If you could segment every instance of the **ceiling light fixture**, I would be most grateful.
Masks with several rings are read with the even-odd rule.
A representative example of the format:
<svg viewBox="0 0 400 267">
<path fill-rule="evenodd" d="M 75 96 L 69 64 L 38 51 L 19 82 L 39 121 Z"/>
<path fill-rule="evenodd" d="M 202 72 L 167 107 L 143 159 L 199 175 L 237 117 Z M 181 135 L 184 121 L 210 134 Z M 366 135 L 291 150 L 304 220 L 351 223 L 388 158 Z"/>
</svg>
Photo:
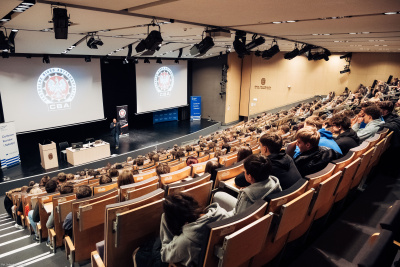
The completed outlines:
<svg viewBox="0 0 400 267">
<path fill-rule="evenodd" d="M 295 45 L 295 49 L 290 52 L 289 52 L 285 54 L 284 53 L 284 58 L 290 60 L 294 58 L 299 55 L 299 52 L 298 45 L 297 42 Z"/>
<path fill-rule="evenodd" d="M 44 55 L 42 61 L 43 63 L 50 64 L 50 57 L 48 55 Z"/>
<path fill-rule="evenodd" d="M 214 42 L 212 37 L 210 36 L 205 36 L 200 43 L 196 44 L 193 45 L 190 50 L 190 54 L 195 56 L 197 57 L 202 56 L 208 52 L 214 45 Z M 203 33 L 204 35 L 204 32 Z"/>
<path fill-rule="evenodd" d="M 278 53 L 280 50 L 278 45 L 275 39 L 273 41 L 270 49 L 266 50 L 262 53 L 262 58 L 268 60 Z"/>
<path fill-rule="evenodd" d="M 153 51 L 154 52 L 159 50 L 162 44 L 163 40 L 161 34 L 161 30 L 160 26 L 156 21 L 154 18 L 151 23 L 147 25 L 147 31 L 148 37 L 147 35 L 146 39 L 140 41 L 139 43 L 135 48 L 136 52 L 139 53 L 144 51 L 145 50 Z M 150 26 L 154 27 L 158 27 L 159 29 L 158 31 L 154 30 L 149 33 L 149 28 Z"/>
<path fill-rule="evenodd" d="M 146 63 L 150 64 L 150 62 L 148 58 L 145 58 L 144 61 L 144 63 Z"/>
<path fill-rule="evenodd" d="M 386 12 L 382 14 L 386 15 L 393 15 L 399 13 L 397 12 Z"/>
<path fill-rule="evenodd" d="M 104 44 L 102 40 L 101 41 L 100 37 L 95 35 L 95 33 L 90 33 L 92 34 L 87 36 L 86 35 L 86 39 L 88 36 L 90 36 L 89 40 L 87 40 L 87 46 L 91 49 L 98 49 L 98 46 L 102 46 Z"/>
<path fill-rule="evenodd" d="M 162 64 L 162 60 L 159 58 L 157 58 L 156 63 L 158 64 Z"/>
</svg>

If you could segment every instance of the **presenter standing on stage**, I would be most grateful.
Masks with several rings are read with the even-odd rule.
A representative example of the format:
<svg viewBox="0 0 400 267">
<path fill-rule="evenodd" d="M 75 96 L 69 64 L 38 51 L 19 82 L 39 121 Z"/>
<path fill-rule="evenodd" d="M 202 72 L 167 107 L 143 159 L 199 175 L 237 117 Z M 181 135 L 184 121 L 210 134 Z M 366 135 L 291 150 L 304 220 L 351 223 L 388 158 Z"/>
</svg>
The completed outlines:
<svg viewBox="0 0 400 267">
<path fill-rule="evenodd" d="M 110 125 L 111 133 L 114 139 L 115 143 L 115 148 L 118 149 L 119 147 L 119 136 L 121 132 L 121 126 L 119 122 L 114 118 L 112 123 Z"/>
</svg>

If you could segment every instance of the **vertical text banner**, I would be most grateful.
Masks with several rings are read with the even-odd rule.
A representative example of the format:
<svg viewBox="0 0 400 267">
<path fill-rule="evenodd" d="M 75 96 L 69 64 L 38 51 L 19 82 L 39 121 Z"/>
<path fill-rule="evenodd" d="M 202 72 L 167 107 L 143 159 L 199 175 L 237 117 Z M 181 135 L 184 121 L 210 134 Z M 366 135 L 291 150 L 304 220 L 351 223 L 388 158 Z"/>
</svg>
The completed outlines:
<svg viewBox="0 0 400 267">
<path fill-rule="evenodd" d="M 201 118 L 201 96 L 191 96 L 190 111 L 190 119 L 193 120 L 200 120 Z"/>
<path fill-rule="evenodd" d="M 6 122 L 4 123 L 0 123 L 0 142 L 1 140 L 0 157 L 1 167 L 4 168 L 10 166 L 15 165 L 20 163 L 20 158 L 15 128 L 14 122 Z"/>
<path fill-rule="evenodd" d="M 117 121 L 120 123 L 121 127 L 121 132 L 120 136 L 127 136 L 129 135 L 128 122 L 128 105 L 123 105 L 121 106 L 117 106 Z"/>
</svg>

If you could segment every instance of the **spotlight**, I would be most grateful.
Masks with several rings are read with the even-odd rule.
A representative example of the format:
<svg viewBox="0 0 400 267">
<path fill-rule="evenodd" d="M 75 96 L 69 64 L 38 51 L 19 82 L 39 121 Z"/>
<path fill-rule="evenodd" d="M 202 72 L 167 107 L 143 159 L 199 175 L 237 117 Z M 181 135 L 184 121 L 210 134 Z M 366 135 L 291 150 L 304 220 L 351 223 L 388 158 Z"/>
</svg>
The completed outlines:
<svg viewBox="0 0 400 267">
<path fill-rule="evenodd" d="M 7 36 L 5 35 L 3 31 L 0 31 L 0 50 L 9 50 L 10 46 L 9 45 Z"/>
<path fill-rule="evenodd" d="M 352 58 L 352 52 L 348 53 L 342 56 L 340 56 L 340 59 L 343 59 Z"/>
<path fill-rule="evenodd" d="M 300 49 L 299 54 L 300 55 L 301 55 L 305 53 L 310 51 L 312 49 L 316 47 L 313 45 L 306 44 Z"/>
<path fill-rule="evenodd" d="M 297 47 L 297 43 L 296 46 L 294 50 L 285 54 L 284 57 L 286 59 L 290 60 L 294 58 L 299 55 L 299 51 L 300 52 L 298 48 Z"/>
<path fill-rule="evenodd" d="M 161 64 L 162 64 L 162 60 L 159 58 L 157 58 L 156 63 Z"/>
<path fill-rule="evenodd" d="M 253 35 L 253 37 L 252 42 L 251 42 L 246 45 L 246 49 L 249 50 L 250 50 L 265 43 L 265 39 L 262 37 L 256 38 L 257 35 Z"/>
<path fill-rule="evenodd" d="M 250 50 L 261 45 L 265 43 L 265 39 L 263 37 L 255 38 L 258 36 L 255 34 L 253 35 L 252 40 L 250 43 L 246 44 L 246 32 L 242 31 L 237 31 L 235 36 L 235 40 L 233 43 L 234 48 L 240 58 L 242 58 L 246 55 L 250 55 Z"/>
<path fill-rule="evenodd" d="M 105 56 L 103 59 L 103 63 L 105 64 L 109 64 L 109 60 L 108 56 Z"/>
<path fill-rule="evenodd" d="M 44 55 L 42 61 L 44 62 L 42 63 L 50 64 L 50 59 L 48 55 Z"/>
<path fill-rule="evenodd" d="M 262 53 L 262 58 L 266 59 L 267 60 L 268 60 L 278 53 L 279 52 L 280 52 L 279 46 L 278 45 L 276 41 L 274 40 L 270 49 L 266 50 Z M 274 44 L 275 42 L 275 45 L 272 45 Z"/>
<path fill-rule="evenodd" d="M 18 30 L 17 29 L 13 29 L 10 34 L 8 40 L 9 49 L 11 53 L 14 53 L 15 51 L 15 37 L 18 32 Z"/>
<path fill-rule="evenodd" d="M 67 39 L 68 37 L 69 16 L 67 14 L 67 9 L 65 8 L 58 8 L 58 7 L 52 9 L 53 13 L 53 18 L 52 18 L 54 33 L 55 31 L 55 39 Z"/>
<path fill-rule="evenodd" d="M 144 61 L 144 63 L 150 63 L 149 59 L 147 58 L 145 58 Z"/>
<path fill-rule="evenodd" d="M 127 58 L 128 57 L 124 58 L 123 62 L 121 63 L 125 64 L 129 64 L 129 62 Z"/>
<path fill-rule="evenodd" d="M 134 58 L 134 63 L 136 64 L 140 63 L 139 62 L 137 58 Z"/>
<path fill-rule="evenodd" d="M 85 62 L 91 62 L 91 56 L 85 56 L 84 60 L 85 58 Z"/>
<path fill-rule="evenodd" d="M 152 30 L 149 35 L 137 45 L 135 49 L 137 53 L 144 51 L 146 49 L 152 51 L 158 51 L 160 48 L 163 41 L 160 31 Z"/>
<path fill-rule="evenodd" d="M 179 60 L 177 59 L 175 59 L 175 63 L 178 64 L 179 64 Z"/>
<path fill-rule="evenodd" d="M 91 49 L 98 49 L 98 46 L 102 46 L 104 44 L 98 36 L 96 39 L 93 33 L 92 35 L 87 42 L 87 46 Z"/>
<path fill-rule="evenodd" d="M 200 43 L 194 45 L 190 50 L 190 54 L 193 55 L 201 56 L 203 55 L 214 46 L 214 44 L 213 40 L 210 36 L 206 36 Z"/>
</svg>

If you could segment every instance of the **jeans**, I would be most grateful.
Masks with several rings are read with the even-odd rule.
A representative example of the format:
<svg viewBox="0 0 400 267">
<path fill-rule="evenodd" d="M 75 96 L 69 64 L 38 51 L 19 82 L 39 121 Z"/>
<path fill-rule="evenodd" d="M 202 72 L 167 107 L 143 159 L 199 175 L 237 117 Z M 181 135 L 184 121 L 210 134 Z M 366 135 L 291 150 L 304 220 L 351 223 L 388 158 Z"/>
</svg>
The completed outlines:
<svg viewBox="0 0 400 267">
<path fill-rule="evenodd" d="M 33 213 L 35 211 L 31 210 L 28 212 L 28 218 L 31 225 L 34 231 L 36 236 L 37 236 L 36 227 L 36 225 L 37 223 L 33 221 L 33 217 L 32 219 Z"/>
<path fill-rule="evenodd" d="M 115 146 L 119 146 L 119 134 L 115 134 L 114 136 Z"/>
</svg>

